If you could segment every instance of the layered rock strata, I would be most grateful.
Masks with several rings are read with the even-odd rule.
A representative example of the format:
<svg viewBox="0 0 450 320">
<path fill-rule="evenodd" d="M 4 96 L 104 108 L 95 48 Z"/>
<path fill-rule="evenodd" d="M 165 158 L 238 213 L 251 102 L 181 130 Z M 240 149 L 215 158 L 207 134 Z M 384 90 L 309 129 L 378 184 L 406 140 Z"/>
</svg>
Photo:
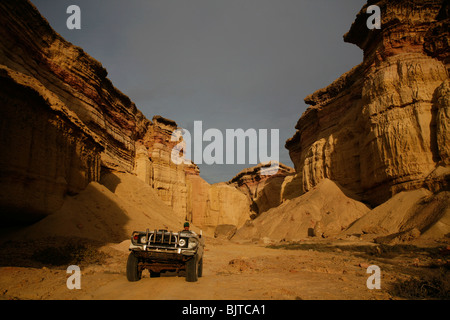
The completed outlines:
<svg viewBox="0 0 450 320">
<path fill-rule="evenodd" d="M 145 134 L 149 122 L 130 100 L 112 85 L 100 63 L 85 53 L 82 49 L 67 42 L 53 30 L 32 4 L 27 1 L 1 1 L 0 6 L 0 61 L 2 86 L 0 87 L 2 120 L 0 129 L 2 134 L 1 139 L 2 155 L 2 165 L 0 169 L 2 194 L 1 204 L 4 215 L 14 220 L 30 221 L 54 212 L 61 204 L 65 195 L 81 191 L 91 181 L 99 181 L 101 167 L 131 172 L 134 168 L 135 140 Z"/>
<path fill-rule="evenodd" d="M 54 31 L 28 0 L 0 2 L 0 37 L 0 96 L 2 100 L 0 125 L 2 153 L 0 157 L 0 206 L 3 220 L 8 219 L 26 222 L 33 222 L 57 211 L 62 205 L 66 196 L 79 193 L 91 182 L 98 182 L 111 172 L 133 173 L 153 188 L 162 201 L 179 220 L 189 220 L 212 231 L 219 224 L 242 225 L 249 216 L 250 208 L 247 197 L 234 187 L 226 184 L 210 185 L 200 177 L 198 168 L 194 163 L 176 164 L 171 161 L 172 148 L 178 143 L 171 140 L 171 135 L 178 125 L 173 121 L 157 115 L 150 121 L 139 111 L 130 99 L 113 86 L 101 64 L 79 48 L 66 41 Z"/>
<path fill-rule="evenodd" d="M 306 192 L 324 179 L 332 179 L 373 205 L 378 205 L 402 190 L 416 189 L 424 186 L 435 191 L 448 188 L 449 182 L 448 168 L 449 110 L 449 76 L 448 72 L 449 60 L 449 27 L 448 2 L 439 0 L 413 1 L 370 1 L 381 7 L 382 25 L 380 30 L 369 30 L 365 24 L 369 16 L 366 12 L 368 4 L 364 6 L 349 31 L 344 37 L 345 41 L 359 46 L 364 52 L 363 62 L 328 86 L 307 97 L 305 101 L 309 106 L 296 125 L 297 132 L 286 144 L 300 180 L 302 192 Z"/>
<path fill-rule="evenodd" d="M 45 19 L 41 17 L 36 8 L 26 0 L 18 1 L 3 1 L 0 6 L 1 39 L 0 50 L 0 64 L 25 75 L 33 78 L 49 91 L 56 95 L 59 100 L 78 116 L 84 125 L 97 135 L 105 149 L 102 155 L 102 164 L 107 167 L 131 171 L 134 164 L 135 147 L 134 141 L 145 134 L 149 120 L 138 110 L 133 102 L 116 88 L 107 77 L 107 72 L 99 62 L 91 57 L 80 48 L 68 42 L 53 30 Z"/>
<path fill-rule="evenodd" d="M 72 112 L 52 93 L 47 91 L 37 80 L 0 65 L 0 144 L 2 148 L 0 155 L 0 218 L 3 223 L 16 223 L 36 221 L 58 209 L 62 205 L 65 195 L 77 193 L 84 189 L 90 181 L 97 181 L 100 176 L 100 155 L 104 149 L 97 136 L 84 126 L 77 116 Z"/>
<path fill-rule="evenodd" d="M 137 176 L 155 189 L 163 202 L 172 207 L 181 218 L 185 219 L 187 214 L 187 197 L 186 172 L 190 170 L 199 172 L 196 165 L 175 164 L 171 159 L 171 153 L 177 142 L 171 140 L 172 132 L 177 129 L 177 124 L 173 121 L 159 116 L 155 116 L 147 128 L 147 132 L 142 139 L 137 141 L 137 153 L 135 161 L 135 172 Z"/>
<path fill-rule="evenodd" d="M 172 161 L 172 151 L 179 141 L 172 141 L 172 134 L 178 127 L 176 122 L 159 116 L 155 116 L 148 128 L 147 132 L 141 140 L 137 141 L 137 152 L 135 168 L 135 174 L 154 188 L 161 199 L 176 212 L 180 218 L 190 221 L 197 226 L 202 228 L 206 232 L 212 234 L 218 224 L 231 224 L 241 227 L 250 216 L 250 200 L 234 186 L 223 183 L 211 185 L 200 177 L 198 166 L 191 162 L 176 164 Z"/>
</svg>

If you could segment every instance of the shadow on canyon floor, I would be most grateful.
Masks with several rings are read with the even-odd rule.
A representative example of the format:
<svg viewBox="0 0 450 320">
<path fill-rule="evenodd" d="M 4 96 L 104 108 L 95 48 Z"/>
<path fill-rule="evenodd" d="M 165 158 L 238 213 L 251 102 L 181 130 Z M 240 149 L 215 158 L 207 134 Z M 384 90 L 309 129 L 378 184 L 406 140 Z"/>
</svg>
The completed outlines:
<svg viewBox="0 0 450 320">
<path fill-rule="evenodd" d="M 78 238 L 54 237 L 50 237 L 32 241 L 9 241 L 5 242 L 0 245 L 0 267 L 15 267 L 38 268 L 44 268 L 64 270 L 70 265 L 78 265 L 83 266 L 96 264 L 101 265 L 109 255 L 98 250 L 103 244 L 95 241 Z"/>
<path fill-rule="evenodd" d="M 11 225 L 0 230 L 0 266 L 28 267 L 39 268 L 43 267 L 60 269 L 72 264 L 80 265 L 97 264 L 102 264 L 107 257 L 99 248 L 110 243 L 117 243 L 129 238 L 130 232 L 124 227 L 129 220 L 129 215 L 119 204 L 112 194 L 105 192 L 106 187 L 97 184 L 88 186 L 86 190 L 74 196 L 66 196 L 64 203 L 59 210 L 35 223 L 27 225 Z"/>
</svg>

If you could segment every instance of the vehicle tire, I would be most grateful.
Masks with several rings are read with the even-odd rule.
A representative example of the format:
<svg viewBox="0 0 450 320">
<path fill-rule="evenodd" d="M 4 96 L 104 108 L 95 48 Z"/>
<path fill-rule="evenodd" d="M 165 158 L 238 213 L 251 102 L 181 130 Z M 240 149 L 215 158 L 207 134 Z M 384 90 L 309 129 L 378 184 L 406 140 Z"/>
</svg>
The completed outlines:
<svg viewBox="0 0 450 320">
<path fill-rule="evenodd" d="M 203 265 L 203 257 L 202 257 L 199 262 L 198 265 L 198 277 L 202 277 Z"/>
<path fill-rule="evenodd" d="M 127 264 L 127 268 L 126 272 L 128 281 L 132 282 L 137 281 L 141 279 L 142 271 L 139 270 L 138 262 L 139 262 L 138 258 L 136 256 L 133 252 L 131 252 L 128 257 Z"/>
<path fill-rule="evenodd" d="M 197 255 L 194 255 L 191 259 L 186 262 L 186 281 L 189 282 L 196 282 L 198 279 L 198 259 Z"/>
</svg>

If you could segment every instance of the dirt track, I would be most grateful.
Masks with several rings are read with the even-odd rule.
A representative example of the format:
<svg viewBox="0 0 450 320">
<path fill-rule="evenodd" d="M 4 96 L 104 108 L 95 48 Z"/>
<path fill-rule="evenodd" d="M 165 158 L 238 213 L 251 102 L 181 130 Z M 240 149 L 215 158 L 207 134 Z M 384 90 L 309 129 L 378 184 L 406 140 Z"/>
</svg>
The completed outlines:
<svg viewBox="0 0 450 320">
<path fill-rule="evenodd" d="M 125 266 L 128 253 L 126 242 L 109 246 L 104 246 L 98 249 L 109 257 L 100 265 L 89 265 L 81 267 L 81 289 L 68 290 L 66 283 L 69 276 L 64 267 L 26 267 L 8 266 L 4 261 L 0 269 L 0 299 L 122 299 L 194 300 L 199 299 L 213 300 L 280 299 L 284 300 L 299 299 L 393 299 L 389 291 L 390 284 L 396 279 L 405 277 L 412 272 L 423 272 L 421 264 L 431 263 L 429 254 L 422 255 L 398 254 L 389 258 L 364 256 L 363 252 L 348 249 L 352 244 L 341 242 L 339 247 L 322 242 L 312 244 L 311 249 L 291 250 L 269 248 L 260 244 L 241 244 L 207 238 L 203 277 L 196 283 L 187 283 L 182 275 L 164 274 L 158 278 L 151 278 L 145 271 L 141 281 L 132 283 L 127 281 L 125 274 Z M 381 289 L 369 290 L 365 284 L 370 275 L 365 272 L 369 264 L 378 264 L 381 269 Z"/>
</svg>

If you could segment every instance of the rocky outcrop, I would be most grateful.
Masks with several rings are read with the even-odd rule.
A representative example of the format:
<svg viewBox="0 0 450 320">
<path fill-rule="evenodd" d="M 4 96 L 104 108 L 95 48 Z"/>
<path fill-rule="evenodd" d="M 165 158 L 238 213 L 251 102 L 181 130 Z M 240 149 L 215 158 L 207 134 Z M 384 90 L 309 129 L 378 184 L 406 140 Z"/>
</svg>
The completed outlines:
<svg viewBox="0 0 450 320">
<path fill-rule="evenodd" d="M 245 169 L 238 174 L 227 183 L 235 187 L 247 196 L 251 203 L 251 216 L 253 218 L 266 211 L 281 204 L 285 200 L 301 195 L 298 193 L 292 194 L 291 190 L 299 190 L 296 188 L 290 188 L 295 175 L 295 170 L 279 162 L 273 169 L 277 171 L 270 175 L 263 174 L 263 170 L 271 170 L 271 163 L 263 163 L 253 167 Z"/>
<path fill-rule="evenodd" d="M 449 125 L 448 110 L 449 106 L 448 91 L 449 84 L 448 63 L 448 25 L 449 19 L 447 2 L 438 0 L 414 1 L 370 1 L 381 7 L 382 25 L 380 30 L 369 30 L 366 25 L 366 4 L 358 15 L 349 32 L 344 36 L 344 40 L 357 45 L 364 50 L 364 61 L 328 86 L 307 97 L 304 101 L 310 105 L 296 125 L 297 132 L 286 143 L 301 183 L 301 191 L 305 193 L 324 179 L 331 179 L 373 205 L 377 205 L 387 200 L 395 194 L 404 190 L 416 189 L 424 186 L 434 191 L 448 188 L 448 153 Z"/>
<path fill-rule="evenodd" d="M 160 222 L 167 218 L 174 227 L 181 221 L 188 220 L 212 235 L 218 225 L 232 226 L 294 239 L 310 234 L 326 235 L 338 232 L 369 210 L 355 199 L 363 199 L 376 206 L 403 190 L 426 188 L 434 192 L 448 188 L 449 174 L 449 104 L 448 3 L 439 0 L 413 1 L 370 1 L 381 6 L 383 19 L 382 29 L 369 31 L 365 26 L 365 5 L 344 39 L 364 49 L 364 61 L 327 87 L 307 97 L 305 101 L 310 106 L 297 123 L 297 133 L 286 143 L 296 170 L 280 164 L 278 173 L 271 176 L 260 175 L 267 163 L 243 171 L 230 181 L 211 185 L 200 177 L 198 167 L 192 163 L 175 164 L 170 158 L 177 142 L 171 140 L 172 133 L 178 128 L 176 122 L 159 116 L 149 120 L 138 110 L 133 102 L 113 86 L 101 64 L 79 48 L 62 39 L 40 15 L 34 6 L 25 0 L 0 2 L 0 94 L 1 102 L 0 133 L 0 221 L 32 222 L 60 211 L 62 206 L 79 193 L 83 202 L 89 190 L 115 199 L 104 187 L 114 193 L 121 177 L 137 187 L 132 194 L 124 192 L 120 204 L 145 189 L 145 195 L 135 201 L 141 203 L 146 194 L 151 201 L 144 201 L 158 213 L 157 219 L 150 215 L 145 221 Z M 123 206 L 118 204 L 116 212 L 122 222 L 128 218 L 120 216 Z M 130 174 L 137 176 L 149 189 L 131 179 Z M 70 219 L 75 221 L 78 209 L 70 210 Z M 441 215 L 441 225 L 446 226 L 448 214 Z M 148 213 L 140 205 L 139 215 Z M 247 221 L 256 217 L 253 224 Z"/>
<path fill-rule="evenodd" d="M 251 203 L 247 196 L 233 186 L 223 183 L 218 183 L 210 185 L 199 176 L 195 175 L 187 176 L 189 189 L 189 216 L 192 222 L 197 226 L 201 226 L 204 231 L 212 235 L 218 225 L 226 224 L 241 227 L 250 218 L 251 214 L 250 207 Z"/>
<path fill-rule="evenodd" d="M 134 171 L 139 178 L 146 182 L 155 189 L 160 198 L 178 214 L 180 218 L 186 219 L 187 215 L 187 186 L 186 177 L 187 171 L 191 170 L 198 173 L 198 169 L 196 165 L 175 164 L 171 159 L 171 153 L 177 142 L 171 140 L 171 135 L 177 128 L 176 122 L 156 115 L 148 126 L 147 131 L 143 138 L 137 141 L 137 152 Z"/>
<path fill-rule="evenodd" d="M 135 140 L 145 134 L 149 122 L 129 99 L 113 86 L 107 77 L 107 73 L 100 63 L 88 55 L 81 49 L 71 44 L 58 35 L 40 15 L 34 6 L 27 1 L 0 2 L 0 38 L 0 71 L 2 84 L 0 88 L 2 117 L 1 124 L 1 146 L 2 150 L 0 174 L 0 186 L 3 192 L 0 201 L 4 218 L 28 222 L 53 212 L 61 205 L 65 195 L 77 193 L 85 188 L 90 181 L 99 181 L 101 168 L 129 171 L 133 170 L 135 154 Z"/>
<path fill-rule="evenodd" d="M 443 62 L 449 68 L 450 54 L 448 49 L 449 41 L 449 24 L 450 6 L 447 0 L 398 0 L 392 1 L 384 0 L 370 1 L 359 12 L 349 32 L 343 36 L 345 41 L 356 45 L 364 51 L 364 62 L 383 61 L 386 57 L 406 53 L 404 52 L 424 54 Z M 369 5 L 376 5 L 380 7 L 382 22 L 381 29 L 368 30 L 366 23 L 369 16 L 366 12 Z"/>
<path fill-rule="evenodd" d="M 164 118 L 156 115 L 152 120 L 144 137 L 138 143 L 135 170 L 136 175 L 155 189 L 162 201 L 173 209 L 180 218 L 187 220 L 201 228 L 207 233 L 212 234 L 218 224 L 229 224 L 241 227 L 250 216 L 250 200 L 241 192 L 233 186 L 222 183 L 211 185 L 200 177 L 198 166 L 191 162 L 176 164 L 172 161 L 172 150 L 180 142 L 171 140 L 172 134 L 178 127 L 175 121 Z"/>
<path fill-rule="evenodd" d="M 436 139 L 439 156 L 442 162 L 448 167 L 450 164 L 450 80 L 447 79 L 440 87 L 438 87 L 435 93 L 435 99 L 436 125 Z"/>
<path fill-rule="evenodd" d="M 122 170 L 131 171 L 134 164 L 135 146 L 134 141 L 144 135 L 149 122 L 130 99 L 113 86 L 111 82 L 107 77 L 107 72 L 100 63 L 91 57 L 80 48 L 73 45 L 65 40 L 50 27 L 46 20 L 42 18 L 34 6 L 27 1 L 5 1 L 0 4 L 1 41 L 0 48 L 0 64 L 25 75 L 33 78 L 54 95 L 75 114 L 79 117 L 83 124 L 96 134 L 105 149 L 101 154 L 103 166 Z"/>
<path fill-rule="evenodd" d="M 0 157 L 0 205 L 2 222 L 7 219 L 26 222 L 32 222 L 57 212 L 64 202 L 65 196 L 80 193 L 89 185 L 112 173 L 132 173 L 151 187 L 169 210 L 168 214 L 175 214 L 179 221 L 188 220 L 213 232 L 217 224 L 230 224 L 240 226 L 249 218 L 250 206 L 248 198 L 233 186 L 225 184 L 210 185 L 200 177 L 198 167 L 192 163 L 175 164 L 171 159 L 172 150 L 178 142 L 171 141 L 171 135 L 177 128 L 176 122 L 157 115 L 150 121 L 138 110 L 133 102 L 113 86 L 101 64 L 79 48 L 66 41 L 54 31 L 29 1 L 0 2 L 1 41 L 0 46 L 0 95 L 2 102 L 0 125 L 2 153 Z"/>
<path fill-rule="evenodd" d="M 97 181 L 100 176 L 100 155 L 104 149 L 97 136 L 84 126 L 80 119 L 63 104 L 55 94 L 46 90 L 38 80 L 12 70 L 4 66 L 0 66 L 0 143 L 2 150 L 0 154 L 0 217 L 2 224 L 30 222 L 38 220 L 60 208 L 66 194 L 77 194 L 86 187 L 90 181 Z"/>
</svg>

